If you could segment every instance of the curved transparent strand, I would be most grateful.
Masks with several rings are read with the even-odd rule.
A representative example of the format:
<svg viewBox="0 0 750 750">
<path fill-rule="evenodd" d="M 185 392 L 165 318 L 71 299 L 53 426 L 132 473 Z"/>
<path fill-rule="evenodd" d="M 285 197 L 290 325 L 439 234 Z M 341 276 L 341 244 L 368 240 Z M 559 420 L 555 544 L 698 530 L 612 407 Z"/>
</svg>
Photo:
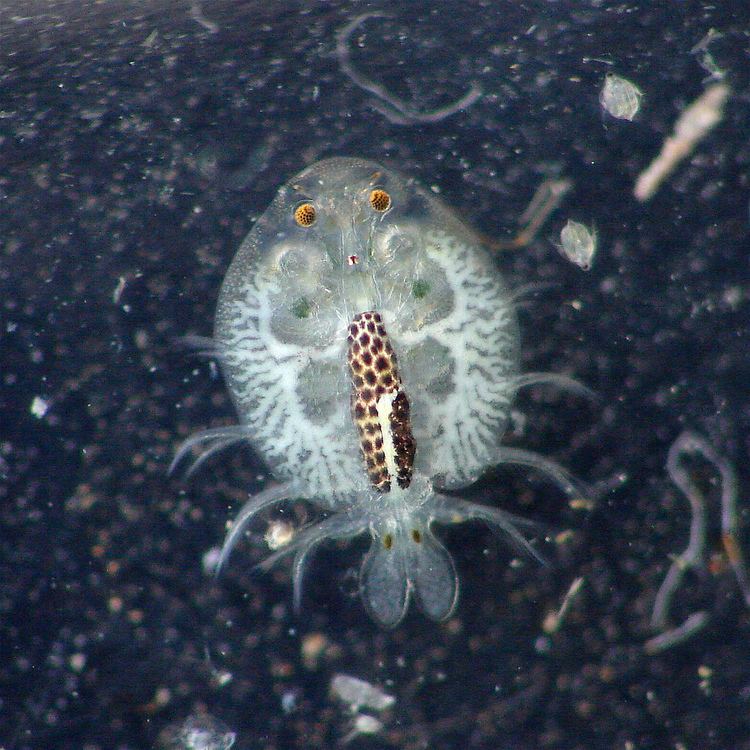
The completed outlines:
<svg viewBox="0 0 750 750">
<path fill-rule="evenodd" d="M 453 524 L 476 520 L 482 521 L 502 536 L 507 537 L 512 546 L 518 551 L 524 553 L 542 564 L 547 565 L 546 561 L 519 531 L 517 527 L 534 528 L 539 530 L 539 524 L 497 508 L 464 500 L 459 498 L 440 495 L 434 495 L 435 502 L 430 505 L 430 510 L 433 520 L 445 524 Z"/>
<path fill-rule="evenodd" d="M 313 547 L 325 539 L 339 540 L 351 538 L 365 532 L 368 526 L 362 521 L 355 521 L 339 514 L 334 514 L 318 522 L 309 524 L 297 531 L 289 543 L 280 548 L 257 564 L 258 569 L 265 571 L 270 569 L 283 558 L 304 549 Z"/>
<path fill-rule="evenodd" d="M 294 496 L 296 483 L 290 482 L 270 487 L 253 496 L 246 502 L 233 522 L 225 538 L 216 568 L 216 576 L 219 575 L 237 541 L 257 513 L 273 504 L 287 500 Z"/>
<path fill-rule="evenodd" d="M 526 387 L 537 385 L 552 385 L 576 395 L 584 397 L 594 401 L 598 400 L 597 394 L 590 388 L 574 378 L 561 374 L 549 372 L 529 372 L 511 378 L 511 386 L 515 392 Z"/>
<path fill-rule="evenodd" d="M 221 356 L 221 351 L 220 346 L 216 340 L 210 337 L 189 334 L 184 336 L 179 337 L 175 340 L 175 344 L 180 347 L 190 350 L 202 357 L 219 359 Z"/>
<path fill-rule="evenodd" d="M 303 545 L 299 545 L 294 558 L 292 569 L 293 591 L 293 604 L 295 613 L 299 613 L 301 608 L 303 578 L 309 557 L 321 543 L 328 539 L 344 539 L 354 537 L 367 530 L 364 525 L 354 523 L 336 516 L 333 516 L 318 524 Z"/>
<path fill-rule="evenodd" d="M 209 443 L 208 447 L 202 448 L 201 454 L 191 463 L 184 476 L 189 477 L 210 457 L 221 450 L 235 443 L 250 439 L 250 429 L 244 425 L 232 425 L 204 430 L 193 435 L 182 443 L 178 449 L 168 469 L 168 473 L 172 474 L 185 457 L 196 447 Z"/>
<path fill-rule="evenodd" d="M 498 464 L 515 464 L 529 467 L 548 477 L 570 497 L 583 498 L 590 498 L 594 494 L 587 484 L 576 478 L 556 462 L 546 458 L 532 451 L 508 446 L 498 446 L 495 450 L 495 459 Z"/>
</svg>

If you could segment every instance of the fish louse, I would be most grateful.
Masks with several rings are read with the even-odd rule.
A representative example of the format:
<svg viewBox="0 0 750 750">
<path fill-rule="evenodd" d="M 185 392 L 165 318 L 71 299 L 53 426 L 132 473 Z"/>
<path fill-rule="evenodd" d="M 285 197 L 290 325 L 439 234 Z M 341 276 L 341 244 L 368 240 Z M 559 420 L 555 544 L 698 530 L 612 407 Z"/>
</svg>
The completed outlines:
<svg viewBox="0 0 750 750">
<path fill-rule="evenodd" d="M 248 499 L 226 536 L 219 562 L 220 569 L 253 519 L 263 510 L 301 498 L 321 508 L 325 517 L 298 530 L 260 565 L 265 569 L 291 555 L 295 606 L 300 605 L 303 576 L 309 554 L 326 539 L 347 539 L 368 533 L 373 541 L 360 570 L 359 589 L 368 614 L 382 626 L 393 627 L 403 619 L 412 598 L 429 618 L 442 621 L 454 611 L 460 587 L 452 558 L 434 532 L 434 527 L 480 519 L 533 558 L 542 559 L 518 529 L 533 529 L 535 524 L 491 506 L 455 496 L 495 465 L 520 464 L 541 472 L 571 496 L 584 496 L 588 490 L 557 463 L 527 450 L 501 445 L 514 395 L 520 388 L 542 382 L 581 389 L 572 380 L 549 373 L 519 374 L 519 346 L 515 304 L 489 252 L 448 207 L 414 181 L 366 160 L 334 157 L 310 166 L 284 186 L 243 242 L 226 275 L 219 298 L 213 346 L 240 417 L 240 425 L 201 432 L 186 441 L 175 457 L 174 466 L 196 447 L 204 450 L 193 466 L 234 442 L 248 441 L 267 464 L 276 482 Z"/>
</svg>

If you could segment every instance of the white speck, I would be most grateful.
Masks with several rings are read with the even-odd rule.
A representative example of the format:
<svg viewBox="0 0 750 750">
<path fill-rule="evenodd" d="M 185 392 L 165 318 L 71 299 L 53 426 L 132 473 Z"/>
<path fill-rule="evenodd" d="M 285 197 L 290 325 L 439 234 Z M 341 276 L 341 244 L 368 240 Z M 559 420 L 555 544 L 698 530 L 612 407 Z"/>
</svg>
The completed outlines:
<svg viewBox="0 0 750 750">
<path fill-rule="evenodd" d="M 359 735 L 373 735 L 379 733 L 383 728 L 383 724 L 375 717 L 364 714 L 358 714 L 354 719 L 351 730 L 341 739 L 341 744 L 346 745 Z"/>
<path fill-rule="evenodd" d="M 126 280 L 124 276 L 120 276 L 116 287 L 113 293 L 112 298 L 114 304 L 118 304 L 120 300 L 126 285 Z"/>
<path fill-rule="evenodd" d="M 221 555 L 221 550 L 217 547 L 213 547 L 202 555 L 202 565 L 204 574 L 209 575 L 213 575 L 216 571 Z"/>
<path fill-rule="evenodd" d="M 640 108 L 640 103 L 643 95 L 640 89 L 627 79 L 609 72 L 605 77 L 605 82 L 599 98 L 601 105 L 609 114 L 618 119 L 633 120 Z"/>
<path fill-rule="evenodd" d="M 223 687 L 233 681 L 234 677 L 233 673 L 227 670 L 221 671 L 213 671 L 213 678 L 215 682 L 218 687 Z"/>
<path fill-rule="evenodd" d="M 144 41 L 142 44 L 143 46 L 148 48 L 153 46 L 158 36 L 158 30 L 153 30 Z"/>
<path fill-rule="evenodd" d="M 377 687 L 361 679 L 343 674 L 336 674 L 332 680 L 331 685 L 331 690 L 340 700 L 349 705 L 354 714 L 362 707 L 381 711 L 395 704 L 395 697 L 385 693 Z"/>
<path fill-rule="evenodd" d="M 30 412 L 36 417 L 40 419 L 46 415 L 50 405 L 49 401 L 44 399 L 39 396 L 35 396 L 31 403 Z"/>
<path fill-rule="evenodd" d="M 592 260 L 597 248 L 597 236 L 595 230 L 590 230 L 583 224 L 569 219 L 561 231 L 561 244 L 559 248 L 566 258 L 584 270 L 589 270 Z"/>
<path fill-rule="evenodd" d="M 281 702 L 282 706 L 282 711 L 286 714 L 290 714 L 296 709 L 297 705 L 297 697 L 295 691 L 287 691 L 283 693 Z"/>
<path fill-rule="evenodd" d="M 232 731 L 222 722 L 207 714 L 196 714 L 190 716 L 180 724 L 168 727 L 165 731 L 166 746 L 175 750 L 229 750 L 234 744 L 236 740 L 236 733 Z"/>
</svg>

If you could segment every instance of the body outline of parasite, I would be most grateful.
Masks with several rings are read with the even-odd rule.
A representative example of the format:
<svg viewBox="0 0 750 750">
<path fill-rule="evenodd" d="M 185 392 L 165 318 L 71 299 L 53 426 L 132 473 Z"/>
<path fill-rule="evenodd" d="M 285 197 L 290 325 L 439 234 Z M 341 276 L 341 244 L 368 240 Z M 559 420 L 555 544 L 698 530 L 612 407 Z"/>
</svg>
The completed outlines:
<svg viewBox="0 0 750 750">
<path fill-rule="evenodd" d="M 175 455 L 170 471 L 199 448 L 188 474 L 226 446 L 247 440 L 277 480 L 247 500 L 226 535 L 216 570 L 218 576 L 237 542 L 260 512 L 288 501 L 305 500 L 322 510 L 323 519 L 300 528 L 259 565 L 266 570 L 291 555 L 295 610 L 300 608 L 303 576 L 309 555 L 322 541 L 350 539 L 369 532 L 372 541 L 359 575 L 360 594 L 368 614 L 383 627 L 395 627 L 405 616 L 411 599 L 433 620 L 444 621 L 455 611 L 459 586 L 454 560 L 433 532 L 433 526 L 481 520 L 523 553 L 544 562 L 518 528 L 534 529 L 537 524 L 497 508 L 456 497 L 494 466 L 516 463 L 540 472 L 572 498 L 588 495 L 588 489 L 554 461 L 523 449 L 501 445 L 513 397 L 521 387 L 546 382 L 583 393 L 587 389 L 567 377 L 550 373 L 519 373 L 519 337 L 514 296 L 508 291 L 490 252 L 444 204 L 412 180 L 364 159 L 336 157 L 313 164 L 284 185 L 238 249 L 221 287 L 213 339 L 201 339 L 201 346 L 218 359 L 241 421 L 238 425 L 204 430 L 185 441 Z"/>
</svg>

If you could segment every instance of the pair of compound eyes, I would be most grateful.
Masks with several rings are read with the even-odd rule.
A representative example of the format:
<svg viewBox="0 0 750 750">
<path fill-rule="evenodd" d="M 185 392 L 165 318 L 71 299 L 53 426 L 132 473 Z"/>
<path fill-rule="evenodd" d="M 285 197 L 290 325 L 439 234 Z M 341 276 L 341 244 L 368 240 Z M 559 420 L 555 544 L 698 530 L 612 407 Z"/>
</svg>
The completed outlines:
<svg viewBox="0 0 750 750">
<path fill-rule="evenodd" d="M 312 226 L 315 222 L 317 218 L 317 211 L 315 205 L 309 202 L 304 202 L 296 207 L 294 211 L 294 218 L 297 224 L 304 228 Z M 376 188 L 370 191 L 368 198 L 369 204 L 373 210 L 379 213 L 385 213 L 391 206 L 391 198 L 388 192 L 380 188 Z"/>
</svg>

